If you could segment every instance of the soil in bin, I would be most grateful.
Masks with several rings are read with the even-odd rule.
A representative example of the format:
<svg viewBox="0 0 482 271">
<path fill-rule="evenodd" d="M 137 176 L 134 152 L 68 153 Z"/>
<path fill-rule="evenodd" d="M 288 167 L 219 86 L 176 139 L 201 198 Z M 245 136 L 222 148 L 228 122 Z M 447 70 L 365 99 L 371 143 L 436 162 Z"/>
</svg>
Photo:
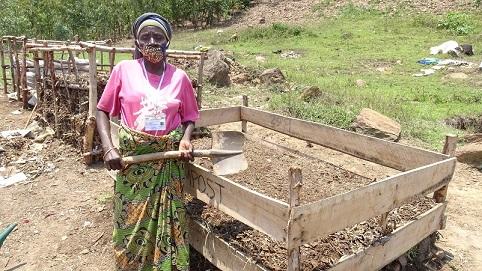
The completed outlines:
<svg viewBox="0 0 482 271">
<path fill-rule="evenodd" d="M 300 199 L 302 204 L 311 202 L 353 190 L 367 185 L 375 181 L 345 170 L 328 163 L 301 156 L 288 151 L 248 139 L 245 144 L 244 151 L 249 167 L 246 171 L 226 177 L 249 188 L 282 201 L 288 202 L 288 169 L 295 166 L 302 169 L 303 179 L 303 185 Z M 194 199 L 189 206 L 189 211 L 193 217 L 199 219 L 208 224 L 210 229 L 221 238 L 228 242 L 261 265 L 271 270 L 286 270 L 287 254 L 284 243 L 274 241 L 266 235 L 249 227 L 225 214 Z M 384 236 L 377 217 L 353 226 L 308 244 L 301 246 L 301 254 L 302 270 L 325 270 L 337 263 L 343 256 L 352 254 L 377 242 Z M 392 229 L 408 222 L 434 206 L 432 199 L 419 197 L 391 212 L 388 219 L 388 227 Z M 209 138 L 194 140 L 195 148 L 200 149 L 212 147 Z M 211 170 L 213 164 L 207 159 L 197 159 L 196 163 Z"/>
</svg>

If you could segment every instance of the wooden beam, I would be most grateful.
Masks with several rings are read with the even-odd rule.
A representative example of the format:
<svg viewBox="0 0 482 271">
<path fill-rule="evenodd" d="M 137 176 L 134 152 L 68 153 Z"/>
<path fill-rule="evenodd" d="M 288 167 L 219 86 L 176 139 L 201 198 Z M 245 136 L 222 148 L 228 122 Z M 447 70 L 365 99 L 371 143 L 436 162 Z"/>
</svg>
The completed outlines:
<svg viewBox="0 0 482 271">
<path fill-rule="evenodd" d="M 443 153 L 450 156 L 450 157 L 454 157 L 455 155 L 456 147 L 458 139 L 456 135 L 447 135 L 445 141 L 444 147 L 443 149 Z M 436 191 L 435 191 L 433 196 L 434 200 L 438 203 L 444 202 L 446 200 L 448 189 L 448 185 L 447 185 Z"/>
<path fill-rule="evenodd" d="M 241 119 L 246 120 L 259 125 L 300 139 L 305 140 L 339 151 L 370 161 L 402 171 L 415 168 L 443 160 L 448 157 L 442 154 L 379 139 L 328 126 L 313 122 L 301 120 L 246 107 L 241 107 Z"/>
<path fill-rule="evenodd" d="M 188 221 L 189 236 L 188 240 L 192 247 L 202 254 L 207 260 L 220 269 L 224 271 L 268 271 L 268 270 L 256 264 L 256 262 L 248 257 L 225 241 L 221 239 L 211 232 L 198 221 L 189 218 Z"/>
<path fill-rule="evenodd" d="M 290 193 L 289 198 L 289 215 L 288 230 L 288 234 L 287 238 L 288 242 L 287 246 L 288 250 L 288 256 L 287 271 L 300 271 L 300 246 L 292 246 L 289 242 L 294 239 L 289 236 L 291 232 L 289 229 L 293 220 L 293 208 L 299 206 L 300 202 L 300 193 L 302 185 L 302 173 L 300 168 L 290 168 L 288 176 Z"/>
<path fill-rule="evenodd" d="M 422 240 L 434 232 L 441 229 L 444 222 L 444 218 L 443 214 L 446 208 L 446 203 L 437 204 L 437 205 L 428 211 L 421 215 L 415 220 L 396 230 L 391 234 L 381 239 L 380 242 L 362 251 L 352 255 L 344 259 L 328 270 L 330 271 L 372 270 L 379 270 L 399 257 L 416 245 Z"/>
<path fill-rule="evenodd" d="M 239 106 L 235 107 L 230 107 L 211 109 L 200 110 L 200 119 L 196 123 L 196 127 L 205 127 L 215 125 L 225 124 L 226 123 L 237 122 L 241 120 L 240 115 L 240 107 Z"/>
<path fill-rule="evenodd" d="M 289 240 L 290 244 L 297 245 L 308 243 L 316 239 L 321 238 L 355 224 L 392 210 L 402 205 L 406 201 L 415 196 L 432 192 L 448 184 L 450 181 L 454 172 L 456 162 L 456 158 L 451 158 L 443 161 L 395 175 L 384 180 L 373 183 L 363 188 L 339 195 L 335 196 L 313 203 L 294 208 L 293 213 L 294 221 L 291 228 L 293 240 Z"/>
<path fill-rule="evenodd" d="M 188 164 L 186 168 L 187 180 L 185 184 L 185 190 L 194 197 L 216 208 L 247 225 L 270 236 L 275 240 L 280 241 L 286 241 L 286 233 L 285 229 L 288 221 L 288 205 L 285 203 L 244 187 L 223 177 L 214 175 L 206 169 L 200 166 L 193 164 Z"/>
</svg>

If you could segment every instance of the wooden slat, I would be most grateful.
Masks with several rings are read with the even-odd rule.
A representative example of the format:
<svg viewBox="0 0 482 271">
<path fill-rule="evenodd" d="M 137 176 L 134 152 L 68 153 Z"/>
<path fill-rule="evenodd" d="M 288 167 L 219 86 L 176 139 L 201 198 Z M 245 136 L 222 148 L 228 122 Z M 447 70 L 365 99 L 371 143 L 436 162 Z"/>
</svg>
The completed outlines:
<svg viewBox="0 0 482 271">
<path fill-rule="evenodd" d="M 233 122 L 237 122 L 241 120 L 240 113 L 240 106 L 234 107 L 229 107 L 213 109 L 200 110 L 200 119 L 196 123 L 196 127 L 205 127 L 213 125 L 218 125 Z"/>
<path fill-rule="evenodd" d="M 214 265 L 220 269 L 226 271 L 268 271 L 268 270 L 256 264 L 253 260 L 249 258 L 225 241 L 216 236 L 199 222 L 189 218 L 189 243 L 208 260 Z"/>
<path fill-rule="evenodd" d="M 288 204 L 271 198 L 252 190 L 246 188 L 223 177 L 214 175 L 207 170 L 197 165 L 191 164 L 187 164 L 187 171 L 188 179 L 185 185 L 185 190 L 194 197 L 216 208 L 247 225 L 266 234 L 279 241 L 286 241 L 286 233 L 285 229 L 288 221 Z"/>
<path fill-rule="evenodd" d="M 442 154 L 387 141 L 380 139 L 363 135 L 313 122 L 301 120 L 246 107 L 241 107 L 241 119 L 246 120 L 264 127 L 301 139 L 305 140 L 336 150 L 370 161 L 402 171 L 412 169 L 421 166 L 440 161 L 448 157 Z"/>
<path fill-rule="evenodd" d="M 398 229 L 386 237 L 382 243 L 375 245 L 360 252 L 350 256 L 337 264 L 329 270 L 332 271 L 344 271 L 359 270 L 374 271 L 382 268 L 409 250 L 416 245 L 422 240 L 434 232 L 441 229 L 444 222 L 444 212 L 446 207 L 446 203 L 436 205 L 436 206 L 420 216 L 415 220 Z"/>
<path fill-rule="evenodd" d="M 332 197 L 310 204 L 294 208 L 293 213 L 294 221 L 292 224 L 290 236 L 295 236 L 293 240 L 288 242 L 293 246 L 304 244 L 338 231 L 355 224 L 389 211 L 402 205 L 404 201 L 408 200 L 417 195 L 429 193 L 434 191 L 446 185 L 450 182 L 455 168 L 456 158 L 449 159 L 393 176 L 386 179 L 369 185 L 360 189 Z"/>
</svg>

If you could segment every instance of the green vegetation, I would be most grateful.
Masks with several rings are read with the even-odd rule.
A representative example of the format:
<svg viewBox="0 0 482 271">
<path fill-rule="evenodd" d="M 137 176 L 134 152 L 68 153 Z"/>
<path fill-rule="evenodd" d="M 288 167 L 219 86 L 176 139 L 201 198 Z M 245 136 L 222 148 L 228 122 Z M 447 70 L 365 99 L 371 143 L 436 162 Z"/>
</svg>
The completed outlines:
<svg viewBox="0 0 482 271">
<path fill-rule="evenodd" d="M 448 13 L 447 16 L 439 21 L 438 27 L 444 29 L 448 30 L 455 34 L 460 35 L 466 35 L 473 32 L 474 28 L 473 24 L 473 20 L 467 14 L 461 13 Z"/>
<path fill-rule="evenodd" d="M 402 125 L 402 138 L 425 147 L 440 149 L 445 133 L 458 132 L 442 123 L 445 118 L 458 115 L 476 116 L 482 114 L 482 76 L 478 73 L 471 74 L 468 80 L 451 80 L 444 78 L 446 71 L 440 71 L 428 77 L 413 77 L 424 66 L 417 63 L 419 59 L 429 56 L 429 48 L 451 39 L 464 43 L 473 44 L 475 48 L 482 48 L 481 35 L 471 34 L 461 37 L 454 36 L 454 33 L 438 28 L 438 21 L 450 17 L 446 16 L 401 14 L 389 15 L 370 9 L 360 9 L 351 5 L 343 11 L 341 16 L 331 19 L 323 19 L 318 23 L 303 27 L 275 24 L 270 26 L 249 28 L 238 33 L 239 41 L 228 40 L 233 32 L 227 31 L 220 33 L 214 30 L 179 33 L 174 37 L 173 46 L 180 49 L 190 49 L 199 44 L 234 52 L 236 60 L 247 66 L 261 69 L 265 68 L 278 67 L 286 74 L 291 86 L 272 87 L 258 91 L 259 95 L 269 96 L 268 108 L 289 115 L 332 125 L 343 128 L 348 128 L 359 111 L 365 107 L 371 108 L 399 121 Z M 299 97 L 303 89 L 308 86 L 318 86 L 324 93 L 318 98 L 305 103 Z M 482 29 L 480 22 L 482 18 L 480 14 L 465 15 L 463 24 L 474 29 L 471 33 L 480 33 Z M 293 50 L 301 54 L 301 59 L 285 59 L 271 52 L 278 50 L 288 51 Z M 266 63 L 258 62 L 254 59 L 260 55 L 266 57 Z M 466 59 L 480 63 L 480 57 L 474 56 Z M 355 83 L 361 78 L 367 85 L 360 87 Z M 206 95 L 219 101 L 219 91 L 214 95 Z M 237 93 L 245 93 L 244 88 Z M 234 91 L 229 90 L 231 97 Z"/>
<path fill-rule="evenodd" d="M 153 11 L 164 15 L 175 24 L 184 24 L 188 21 L 196 27 L 210 25 L 228 16 L 231 11 L 244 8 L 251 0 L 199 0 L 195 1 L 179 0 L 156 1 L 152 0 L 113 0 L 109 1 L 75 0 L 9 0 L 0 2 L 0 9 L 3 13 L 0 17 L 0 35 L 24 35 L 37 38 L 66 40 L 71 39 L 77 34 L 81 39 L 103 39 L 110 38 L 115 40 L 124 38 L 129 35 L 131 25 L 135 18 L 144 12 Z"/>
</svg>

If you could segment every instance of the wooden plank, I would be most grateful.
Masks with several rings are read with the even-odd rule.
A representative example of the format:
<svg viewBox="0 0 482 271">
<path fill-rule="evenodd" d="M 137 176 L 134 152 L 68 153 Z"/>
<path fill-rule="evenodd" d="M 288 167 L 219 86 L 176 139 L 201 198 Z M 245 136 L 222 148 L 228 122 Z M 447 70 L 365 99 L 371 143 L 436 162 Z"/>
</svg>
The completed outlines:
<svg viewBox="0 0 482 271">
<path fill-rule="evenodd" d="M 268 271 L 268 270 L 256 264 L 256 262 L 249 258 L 225 241 L 216 236 L 199 222 L 193 219 L 188 219 L 189 235 L 188 239 L 191 246 L 199 252 L 214 265 L 220 269 L 226 271 Z"/>
<path fill-rule="evenodd" d="M 288 229 L 292 222 L 292 212 L 294 207 L 299 206 L 300 202 L 300 195 L 302 184 L 302 173 L 300 168 L 289 168 L 289 188 L 290 192 L 289 203 L 289 216 L 290 216 L 288 224 Z M 288 249 L 288 258 L 287 271 L 300 271 L 300 246 L 292 246 L 288 243 L 287 245 Z M 292 240 L 289 235 L 291 232 L 289 229 L 288 231 L 287 241 Z"/>
<path fill-rule="evenodd" d="M 246 120 L 264 127 L 301 139 L 305 140 L 339 151 L 370 161 L 402 171 L 411 169 L 446 159 L 446 155 L 375 138 L 328 126 L 313 122 L 296 119 L 247 107 L 241 107 L 241 119 Z"/>
<path fill-rule="evenodd" d="M 185 190 L 194 197 L 216 208 L 247 225 L 268 235 L 278 241 L 286 241 L 286 233 L 285 229 L 288 221 L 288 204 L 266 196 L 262 194 L 244 187 L 221 176 L 217 176 L 200 166 L 193 164 L 188 164 L 186 168 L 187 180 L 185 184 Z"/>
<path fill-rule="evenodd" d="M 333 267 L 328 271 L 340 271 L 363 270 L 370 271 L 379 270 L 409 250 L 416 245 L 422 240 L 434 232 L 441 229 L 441 227 L 444 223 L 444 212 L 446 208 L 446 203 L 436 204 L 436 206 L 420 216 L 415 220 L 398 229 L 383 239 L 383 241 L 360 252 L 346 258 Z"/>
<path fill-rule="evenodd" d="M 354 191 L 332 197 L 310 204 L 294 208 L 293 212 L 294 220 L 290 229 L 293 233 L 289 236 L 295 236 L 293 240 L 289 240 L 290 244 L 299 245 L 307 243 L 319 238 L 321 238 L 355 224 L 384 213 L 401 206 L 404 202 L 417 195 L 429 193 L 434 191 L 449 183 L 452 177 L 455 168 L 456 158 L 451 158 L 446 160 L 396 175 Z"/>
<path fill-rule="evenodd" d="M 196 127 L 205 127 L 213 125 L 218 125 L 233 122 L 237 122 L 241 120 L 240 115 L 240 107 L 238 106 L 236 107 L 229 107 L 213 109 L 200 110 L 200 119 L 196 123 Z"/>
</svg>

